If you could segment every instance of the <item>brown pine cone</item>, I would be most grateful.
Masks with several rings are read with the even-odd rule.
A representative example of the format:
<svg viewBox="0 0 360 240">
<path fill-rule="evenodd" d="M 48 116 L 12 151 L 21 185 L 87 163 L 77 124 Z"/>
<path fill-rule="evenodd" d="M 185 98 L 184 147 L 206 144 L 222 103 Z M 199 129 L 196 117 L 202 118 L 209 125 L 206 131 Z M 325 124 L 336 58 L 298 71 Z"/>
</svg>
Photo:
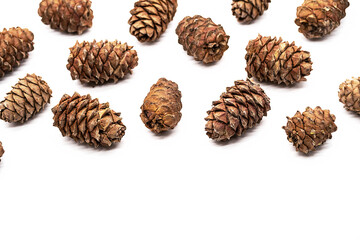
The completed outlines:
<svg viewBox="0 0 360 240">
<path fill-rule="evenodd" d="M 140 42 L 151 42 L 156 40 L 164 33 L 167 28 L 170 21 L 172 21 L 177 9 L 177 0 L 138 0 L 134 5 L 134 9 L 130 10 L 131 15 L 132 15 L 128 22 L 130 25 L 130 33 L 136 37 Z"/>
<path fill-rule="evenodd" d="M 302 81 L 306 81 L 306 76 L 310 75 L 312 68 L 312 63 L 309 52 L 301 50 L 301 47 L 297 47 L 294 42 L 291 43 L 282 41 L 282 39 L 277 40 L 277 38 L 265 37 L 259 35 L 256 39 L 249 41 L 249 42 L 246 48 L 247 53 L 245 57 L 247 64 L 246 69 L 249 78 L 254 77 L 260 81 L 267 81 L 279 84 L 283 83 L 289 85 Z"/>
<path fill-rule="evenodd" d="M 263 14 L 268 8 L 268 6 L 271 1 L 272 0 L 233 0 L 232 6 L 232 10 L 233 14 L 240 22 L 249 23 L 251 22 Z"/>
<path fill-rule="evenodd" d="M 198 14 L 193 17 L 185 17 L 178 25 L 176 32 L 179 38 L 178 41 L 183 47 L 187 54 L 194 57 L 196 61 L 201 61 L 205 63 L 210 63 L 218 61 L 222 58 L 224 52 L 229 48 L 228 46 L 229 36 L 225 32 L 221 25 L 217 25 L 209 18 L 204 18 Z"/>
<path fill-rule="evenodd" d="M 20 79 L 16 85 L 12 87 L 12 90 L 8 93 L 4 100 L 0 102 L 0 119 L 1 119 L 7 122 L 16 123 L 23 123 L 45 108 L 46 104 L 50 102 L 52 91 L 48 85 L 41 77 L 34 74 L 30 75 L 28 73 L 25 78 Z"/>
<path fill-rule="evenodd" d="M 329 110 L 322 110 L 321 107 L 317 107 L 314 109 L 307 107 L 305 112 L 301 113 L 298 110 L 293 118 L 287 117 L 288 121 L 286 126 L 283 127 L 287 135 L 288 140 L 294 145 L 297 151 L 300 151 L 306 154 L 314 150 L 319 146 L 326 142 L 326 140 L 332 138 L 332 133 L 336 131 L 338 127 L 334 124 L 336 117 L 331 114 Z"/>
<path fill-rule="evenodd" d="M 28 58 L 28 53 L 34 49 L 34 42 L 33 44 L 34 37 L 33 33 L 27 29 L 23 29 L 19 27 L 15 28 L 10 28 L 9 30 L 5 29 L 0 33 L 0 78 L 4 76 L 5 73 L 13 71 L 13 68 L 19 66 L 22 60 Z"/>
<path fill-rule="evenodd" d="M 142 112 L 140 116 L 146 127 L 152 131 L 156 133 L 160 133 L 175 128 L 182 116 L 181 111 L 182 107 L 181 98 L 181 93 L 178 89 L 178 85 L 174 82 L 168 80 L 164 78 L 160 78 L 157 83 L 152 86 L 141 107 Z"/>
<path fill-rule="evenodd" d="M 358 78 L 352 78 L 351 80 L 347 80 L 340 85 L 339 88 L 340 89 L 339 94 L 338 92 L 340 102 L 342 102 L 347 110 L 352 111 L 358 114 L 360 114 L 360 77 Z"/>
<path fill-rule="evenodd" d="M 122 122 L 120 117 L 120 113 L 117 113 L 109 108 L 109 103 L 100 104 L 98 99 L 92 99 L 90 95 L 79 96 L 81 95 L 75 92 L 72 97 L 66 94 L 64 94 L 59 103 L 59 104 L 52 108 L 54 124 L 53 125 L 59 128 L 63 136 L 68 136 L 75 140 L 76 142 L 85 143 L 96 148 L 99 146 L 109 147 L 113 144 L 120 141 L 124 135 L 126 128 Z"/>
<path fill-rule="evenodd" d="M 248 129 L 252 128 L 262 120 L 263 116 L 267 116 L 267 112 L 271 109 L 270 104 L 270 100 L 261 87 L 250 80 L 245 81 L 243 80 L 236 81 L 234 86 L 227 88 L 225 92 L 220 96 L 220 100 L 213 102 L 213 108 L 207 112 L 208 116 L 204 119 L 207 121 L 205 129 L 209 138 L 219 141 L 226 141 L 235 136 L 240 136 Z"/>
<path fill-rule="evenodd" d="M 2 143 L 0 140 L 0 161 L 1 163 L 1 158 L 3 155 L 5 151 L 4 150 L 3 145 L 2 147 Z"/>
<path fill-rule="evenodd" d="M 96 42 L 95 40 L 91 43 L 85 41 L 81 43 L 77 42 L 70 50 L 70 55 L 68 59 L 67 69 L 70 70 L 71 74 L 73 80 L 78 79 L 84 83 L 99 84 L 103 84 L 108 81 L 112 80 L 116 83 L 127 74 L 132 73 L 132 69 L 138 65 L 138 58 L 137 53 L 132 46 L 128 46 L 127 43 L 122 43 L 117 40 L 113 42 L 104 41 Z"/>
<path fill-rule="evenodd" d="M 82 34 L 86 30 L 92 27 L 93 13 L 91 6 L 92 2 L 89 0 L 42 0 L 39 6 L 38 13 L 41 18 L 43 23 L 50 26 L 53 29 L 58 29 L 63 32 Z"/>
<path fill-rule="evenodd" d="M 349 4 L 348 0 L 305 0 L 303 4 L 297 8 L 297 17 L 294 22 L 299 26 L 299 32 L 304 34 L 305 37 L 312 39 L 322 38 L 326 35 L 329 34 L 336 28 L 340 25 L 340 21 L 347 15 L 345 11 Z"/>
</svg>

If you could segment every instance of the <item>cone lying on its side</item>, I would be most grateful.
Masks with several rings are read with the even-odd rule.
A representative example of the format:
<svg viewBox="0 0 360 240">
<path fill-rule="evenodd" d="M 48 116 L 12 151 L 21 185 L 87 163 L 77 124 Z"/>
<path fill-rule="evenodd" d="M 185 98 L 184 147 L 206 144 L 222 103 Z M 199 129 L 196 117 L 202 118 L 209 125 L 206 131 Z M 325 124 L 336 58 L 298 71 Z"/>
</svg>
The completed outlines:
<svg viewBox="0 0 360 240">
<path fill-rule="evenodd" d="M 34 49 L 34 42 L 33 44 L 34 37 L 33 33 L 27 29 L 23 29 L 19 27 L 15 28 L 10 28 L 9 30 L 5 29 L 0 33 L 0 78 L 4 76 L 8 72 L 13 71 L 13 68 L 19 66 L 22 60 L 28 58 L 28 53 Z"/>
<path fill-rule="evenodd" d="M 345 17 L 346 13 L 345 11 L 349 4 L 348 0 L 305 0 L 303 4 L 297 8 L 297 17 L 295 22 L 299 27 L 299 32 L 303 33 L 306 38 L 312 39 L 321 38 L 330 33 L 336 28 L 340 25 L 341 19 Z"/>
<path fill-rule="evenodd" d="M 197 60 L 206 63 L 210 63 L 218 61 L 222 58 L 223 54 L 228 48 L 228 44 L 229 36 L 225 32 L 222 26 L 216 24 L 209 18 L 204 18 L 201 16 L 197 15 L 193 17 L 185 17 L 179 24 L 176 30 L 176 34 L 180 37 L 178 41 L 183 47 L 187 54 L 194 57 L 196 61 Z"/>
<path fill-rule="evenodd" d="M 263 14 L 268 8 L 269 2 L 270 4 L 271 0 L 233 0 L 232 5 L 232 11 L 234 16 L 241 22 L 245 23 L 249 23 L 251 22 Z"/>
<path fill-rule="evenodd" d="M 1 158 L 3 155 L 5 151 L 4 150 L 3 145 L 2 147 L 2 143 L 0 140 L 0 161 L 1 163 Z"/>
<path fill-rule="evenodd" d="M 338 127 L 334 124 L 336 117 L 331 114 L 329 110 L 322 110 L 321 107 L 317 107 L 314 109 L 307 107 L 305 112 L 301 113 L 298 111 L 293 118 L 288 117 L 287 125 L 283 127 L 287 135 L 288 140 L 295 146 L 296 150 L 307 154 L 312 151 L 316 150 L 316 148 L 326 142 L 326 140 L 332 138 L 332 133 L 336 131 Z"/>
<path fill-rule="evenodd" d="M 249 77 L 254 77 L 260 81 L 267 81 L 279 84 L 283 83 L 289 85 L 302 81 L 306 81 L 306 76 L 310 75 L 312 68 L 312 63 L 309 52 L 301 50 L 301 47 L 297 47 L 294 42 L 291 43 L 282 41 L 282 39 L 277 40 L 277 38 L 265 37 L 259 35 L 256 39 L 249 41 L 249 42 L 246 48 L 247 52 L 245 58 L 247 62 L 246 70 Z"/>
<path fill-rule="evenodd" d="M 58 29 L 63 32 L 74 33 L 82 34 L 85 30 L 92 27 L 93 13 L 90 0 L 42 0 L 39 6 L 38 13 L 41 18 L 43 23 L 50 26 L 53 29 Z"/>
<path fill-rule="evenodd" d="M 338 92 L 340 102 L 342 102 L 347 110 L 352 111 L 358 114 L 360 114 L 360 77 L 358 78 L 352 78 L 351 80 L 347 80 L 340 85 L 339 88 L 340 89 L 339 94 Z"/>
<path fill-rule="evenodd" d="M 102 84 L 111 80 L 112 80 L 116 83 L 127 74 L 132 73 L 132 69 L 138 65 L 138 58 L 137 53 L 132 46 L 128 46 L 127 43 L 122 43 L 117 40 L 113 42 L 104 41 L 96 42 L 95 40 L 91 43 L 85 41 L 82 43 L 77 42 L 70 50 L 70 55 L 68 59 L 67 69 L 70 70 L 71 74 L 73 80 L 78 79 L 83 83 Z"/>
<path fill-rule="evenodd" d="M 7 122 L 16 123 L 23 123 L 28 120 L 43 109 L 50 100 L 52 91 L 48 85 L 41 77 L 34 74 L 30 75 L 28 73 L 25 78 L 19 80 L 18 82 L 7 95 L 4 100 L 0 102 L 0 119 L 1 119 Z"/>
<path fill-rule="evenodd" d="M 270 109 L 270 100 L 261 87 L 250 80 L 245 81 L 240 79 L 239 81 L 235 81 L 235 85 L 226 89 L 226 92 L 221 95 L 219 100 L 213 102 L 213 108 L 207 112 L 208 116 L 204 119 L 207 121 L 205 129 L 209 137 L 217 141 L 225 141 L 235 136 L 240 136 L 248 129 L 252 128 L 262 120 L 263 116 L 267 116 L 267 113 Z"/>
<path fill-rule="evenodd" d="M 120 141 L 124 135 L 126 128 L 122 122 L 120 117 L 120 113 L 117 113 L 109 108 L 109 103 L 100 104 L 98 99 L 92 99 L 90 95 L 81 96 L 75 92 L 73 96 L 71 96 L 64 94 L 59 103 L 51 110 L 54 114 L 53 121 L 54 119 L 54 126 L 58 127 L 63 136 L 67 136 L 73 138 L 76 142 L 85 143 L 96 148 L 99 146 L 109 147 L 113 144 Z"/>
</svg>

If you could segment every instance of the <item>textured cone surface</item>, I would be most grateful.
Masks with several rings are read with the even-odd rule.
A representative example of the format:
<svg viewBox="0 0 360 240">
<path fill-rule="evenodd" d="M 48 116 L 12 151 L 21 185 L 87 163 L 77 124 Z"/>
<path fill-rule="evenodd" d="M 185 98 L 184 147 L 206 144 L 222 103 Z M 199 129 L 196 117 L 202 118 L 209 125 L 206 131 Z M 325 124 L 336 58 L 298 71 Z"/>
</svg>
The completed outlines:
<svg viewBox="0 0 360 240">
<path fill-rule="evenodd" d="M 224 53 L 228 48 L 229 36 L 225 32 L 222 26 L 216 24 L 209 18 L 204 18 L 201 16 L 197 15 L 193 17 L 185 17 L 178 25 L 176 32 L 179 38 L 178 41 L 183 47 L 187 54 L 194 57 L 196 61 L 201 61 L 205 63 L 210 63 L 218 61 L 221 59 Z"/>
<path fill-rule="evenodd" d="M 174 82 L 168 80 L 164 78 L 160 78 L 157 83 L 152 86 L 141 107 L 142 112 L 140 116 L 146 127 L 152 131 L 156 133 L 160 133 L 175 128 L 182 116 L 181 111 L 182 107 L 181 98 L 181 93 L 178 89 L 178 85 Z"/>
<path fill-rule="evenodd" d="M 4 150 L 3 145 L 2 147 L 2 143 L 0 140 L 0 160 L 1 162 L 1 157 L 2 157 L 5 151 Z"/>
<path fill-rule="evenodd" d="M 131 48 L 134 48 L 126 44 L 128 43 L 122 43 L 118 41 L 111 42 L 105 41 L 98 42 L 94 41 L 91 43 L 85 41 L 81 43 L 77 42 L 70 50 L 70 55 L 68 59 L 67 69 L 71 71 L 72 80 L 79 79 L 82 83 L 101 84 L 113 80 L 115 83 L 124 78 L 126 74 L 132 73 L 132 69 L 138 65 L 138 59 L 137 52 Z"/>
<path fill-rule="evenodd" d="M 120 113 L 115 112 L 109 108 L 109 103 L 100 104 L 98 99 L 92 99 L 90 95 L 86 95 L 82 96 L 75 92 L 73 96 L 70 96 L 66 94 L 62 97 L 58 105 L 57 105 L 51 110 L 54 114 L 53 121 L 54 119 L 54 126 L 58 127 L 63 136 L 69 136 L 77 142 L 84 143 L 84 142 L 91 146 L 96 147 L 100 146 L 109 147 L 113 144 L 120 141 L 123 136 L 124 136 L 126 128 L 122 122 L 120 117 Z"/>
<path fill-rule="evenodd" d="M 346 13 L 345 11 L 349 4 L 348 0 L 305 0 L 303 4 L 297 8 L 297 17 L 294 22 L 299 26 L 299 32 L 304 34 L 305 37 L 312 39 L 321 38 L 330 33 L 336 28 L 340 25 L 341 19 L 345 17 Z"/>
<path fill-rule="evenodd" d="M 355 112 L 360 115 L 360 78 L 352 78 L 351 80 L 347 80 L 340 85 L 339 90 L 340 88 L 339 94 L 338 92 L 340 102 L 342 102 L 347 110 Z"/>
<path fill-rule="evenodd" d="M 50 100 L 52 92 L 48 85 L 41 77 L 34 74 L 30 75 L 29 74 L 24 78 L 20 79 L 16 85 L 12 87 L 12 90 L 8 93 L 4 100 L 0 102 L 0 119 L 1 119 L 7 122 L 17 123 L 18 122 L 23 123 L 28 120 L 43 109 Z"/>
<path fill-rule="evenodd" d="M 297 47 L 294 42 L 290 43 L 281 39 L 277 40 L 277 38 L 265 37 L 259 35 L 256 39 L 249 41 L 249 42 L 246 48 L 247 53 L 245 57 L 247 63 L 246 70 L 248 74 L 248 77 L 254 77 L 258 80 L 272 82 L 279 84 L 283 83 L 289 85 L 302 81 L 306 81 L 306 76 L 310 75 L 312 68 L 312 63 L 309 52 L 301 50 L 301 47 Z"/>
<path fill-rule="evenodd" d="M 252 128 L 261 121 L 264 116 L 267 116 L 267 113 L 270 109 L 270 100 L 261 87 L 250 80 L 246 81 L 241 80 L 235 81 L 235 85 L 226 89 L 226 92 L 221 95 L 219 100 L 213 102 L 213 108 L 207 112 L 208 116 L 205 118 L 206 122 L 205 130 L 210 138 L 219 141 L 225 141 L 235 136 L 240 136 L 248 129 Z"/>
<path fill-rule="evenodd" d="M 131 17 L 128 22 L 130 25 L 130 33 L 136 37 L 140 42 L 151 42 L 157 40 L 161 35 L 167 28 L 170 21 L 172 21 L 177 9 L 177 0 L 140 0 L 135 3 L 134 8 L 130 12 L 132 16 Z"/>
<path fill-rule="evenodd" d="M 322 110 L 319 106 L 314 109 L 308 107 L 305 112 L 301 113 L 298 111 L 295 116 L 291 118 L 287 117 L 288 119 L 287 125 L 283 127 L 287 135 L 288 140 L 294 145 L 297 151 L 300 151 L 306 154 L 314 150 L 319 146 L 323 144 L 328 139 L 332 139 L 332 133 L 336 131 L 337 127 L 334 122 L 335 122 L 335 116 L 331 114 L 329 110 Z"/>
<path fill-rule="evenodd" d="M 91 9 L 91 4 L 92 4 L 90 0 L 42 0 L 39 7 L 38 12 L 44 24 L 49 25 L 53 29 L 58 29 L 63 32 L 74 33 L 82 34 L 85 30 L 92 27 L 93 13 Z"/>
<path fill-rule="evenodd" d="M 28 58 L 28 53 L 34 49 L 34 45 L 33 41 L 34 37 L 33 33 L 27 29 L 23 29 L 19 27 L 15 28 L 10 28 L 9 30 L 5 29 L 0 33 L 0 78 L 4 76 L 5 73 L 13 71 L 13 68 L 19 66 L 22 60 Z"/>
<path fill-rule="evenodd" d="M 233 0 L 232 7 L 232 11 L 234 16 L 241 22 L 245 23 L 249 23 L 251 22 L 263 14 L 268 8 L 268 6 L 271 1 L 269 0 Z"/>
</svg>

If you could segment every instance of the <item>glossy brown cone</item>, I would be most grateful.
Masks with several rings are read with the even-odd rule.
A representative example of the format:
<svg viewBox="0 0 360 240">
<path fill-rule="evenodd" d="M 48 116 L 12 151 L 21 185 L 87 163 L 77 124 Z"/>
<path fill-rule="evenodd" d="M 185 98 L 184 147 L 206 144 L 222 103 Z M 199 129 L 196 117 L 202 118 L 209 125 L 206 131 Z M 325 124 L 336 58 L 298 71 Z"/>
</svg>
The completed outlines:
<svg viewBox="0 0 360 240">
<path fill-rule="evenodd" d="M 232 10 L 233 14 L 238 20 L 239 21 L 245 23 L 250 23 L 256 19 L 264 13 L 268 8 L 269 4 L 272 0 L 233 0 L 232 5 Z"/>
<path fill-rule="evenodd" d="M 360 114 L 360 78 L 352 78 L 351 80 L 347 80 L 344 82 L 340 84 L 339 89 L 339 94 L 338 92 L 339 99 L 344 105 L 345 109 L 352 111 L 358 114 Z"/>
</svg>

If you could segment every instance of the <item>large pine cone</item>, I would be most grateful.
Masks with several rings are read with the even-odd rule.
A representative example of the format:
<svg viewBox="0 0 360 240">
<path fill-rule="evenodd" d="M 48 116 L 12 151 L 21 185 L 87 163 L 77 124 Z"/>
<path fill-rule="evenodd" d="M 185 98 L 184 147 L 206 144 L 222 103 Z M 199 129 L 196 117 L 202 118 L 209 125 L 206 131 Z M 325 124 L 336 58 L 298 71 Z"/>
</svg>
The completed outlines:
<svg viewBox="0 0 360 240">
<path fill-rule="evenodd" d="M 248 129 L 252 128 L 262 120 L 263 116 L 267 116 L 267 112 L 271 109 L 270 104 L 270 100 L 261 87 L 250 80 L 245 81 L 240 79 L 239 81 L 235 81 L 235 85 L 226 89 L 226 92 L 221 95 L 219 100 L 213 102 L 213 108 L 207 112 L 208 116 L 204 119 L 207 121 L 205 129 L 209 137 L 217 141 L 225 141 L 235 136 L 240 136 Z"/>
<path fill-rule="evenodd" d="M 19 66 L 22 60 L 28 58 L 28 53 L 34 49 L 34 42 L 33 44 L 34 37 L 33 33 L 27 29 L 23 29 L 19 27 L 15 28 L 10 28 L 9 30 L 5 29 L 0 33 L 0 78 L 4 76 L 5 73 L 13 71 L 13 68 Z"/>
<path fill-rule="evenodd" d="M 132 73 L 132 69 L 138 65 L 138 58 L 137 53 L 132 46 L 128 46 L 127 43 L 122 43 L 117 40 L 113 42 L 104 41 L 96 42 L 95 40 L 91 43 L 85 41 L 81 43 L 77 42 L 70 50 L 70 55 L 68 59 L 67 69 L 70 70 L 71 74 L 73 80 L 78 79 L 83 83 L 102 84 L 111 80 L 112 80 L 116 83 L 127 74 Z"/>
<path fill-rule="evenodd" d="M 182 107 L 181 98 L 181 93 L 178 89 L 178 85 L 174 82 L 168 80 L 164 78 L 160 78 L 157 83 L 152 86 L 141 107 L 142 112 L 140 116 L 146 127 L 152 131 L 156 133 L 160 133 L 175 128 L 182 116 L 181 111 Z"/>
<path fill-rule="evenodd" d="M 130 25 L 130 33 L 136 37 L 140 42 L 149 42 L 157 40 L 161 35 L 167 28 L 168 24 L 172 21 L 177 9 L 177 0 L 138 0 L 134 5 L 134 9 L 130 10 L 131 15 L 132 15 L 128 22 Z"/>
<path fill-rule="evenodd" d="M 232 10 L 233 14 L 240 22 L 249 23 L 251 22 L 263 14 L 268 8 L 268 6 L 271 1 L 272 0 L 233 0 L 232 6 Z"/>
<path fill-rule="evenodd" d="M 0 160 L 1 162 L 1 157 L 2 157 L 5 151 L 4 150 L 3 145 L 2 147 L 2 143 L 0 140 Z"/>
<path fill-rule="evenodd" d="M 195 17 L 185 17 L 178 25 L 176 32 L 179 38 L 178 41 L 183 47 L 187 54 L 194 57 L 195 60 L 202 61 L 205 63 L 210 63 L 218 61 L 222 58 L 224 52 L 229 48 L 228 46 L 229 36 L 225 32 L 222 26 L 216 24 L 209 18 L 204 18 L 198 15 L 193 16 Z"/>
<path fill-rule="evenodd" d="M 346 13 L 345 11 L 349 4 L 348 0 L 305 0 L 303 4 L 297 8 L 297 17 L 294 22 L 299 26 L 299 32 L 303 33 L 305 37 L 312 39 L 321 38 L 330 33 L 336 28 L 340 25 L 341 19 L 345 17 Z"/>
<path fill-rule="evenodd" d="M 89 0 L 42 0 L 39 6 L 38 13 L 42 19 L 43 24 L 49 25 L 53 29 L 58 29 L 63 32 L 74 33 L 82 34 L 85 30 L 92 27 L 93 13 L 91 6 L 92 2 Z"/>
<path fill-rule="evenodd" d="M 352 78 L 351 80 L 347 80 L 340 85 L 339 90 L 340 88 L 339 94 L 338 92 L 340 102 L 342 102 L 347 110 L 352 111 L 358 114 L 360 114 L 360 78 Z"/>
<path fill-rule="evenodd" d="M 246 48 L 247 53 L 245 57 L 247 63 L 246 70 L 248 74 L 248 77 L 254 77 L 260 81 L 265 81 L 274 82 L 279 84 L 283 83 L 289 85 L 302 81 L 306 81 L 306 76 L 310 75 L 312 68 L 312 63 L 309 52 L 301 50 L 301 47 L 297 47 L 294 42 L 290 43 L 281 39 L 277 40 L 277 38 L 265 37 L 259 35 L 256 39 L 249 41 L 249 42 Z"/>
<path fill-rule="evenodd" d="M 63 136 L 69 136 L 77 142 L 84 143 L 84 142 L 91 146 L 96 147 L 100 146 L 109 147 L 113 144 L 120 141 L 124 135 L 126 128 L 122 122 L 120 117 L 120 113 L 115 112 L 109 108 L 109 103 L 100 104 L 98 99 L 92 99 L 90 95 L 79 96 L 81 95 L 75 92 L 72 97 L 66 94 L 64 94 L 59 103 L 59 104 L 52 108 L 54 124 L 53 125 L 59 128 Z"/>
<path fill-rule="evenodd" d="M 50 102 L 52 91 L 48 85 L 41 77 L 34 74 L 30 75 L 29 74 L 24 78 L 20 79 L 16 85 L 12 87 L 12 90 L 8 93 L 4 100 L 0 102 L 0 119 L 1 119 L 7 122 L 16 123 L 18 122 L 23 123 L 45 108 L 46 104 Z"/>
<path fill-rule="evenodd" d="M 297 151 L 300 151 L 306 154 L 314 150 L 319 146 L 326 142 L 326 140 L 332 138 L 332 133 L 336 131 L 338 127 L 334 124 L 336 117 L 331 114 L 329 110 L 322 110 L 321 107 L 317 107 L 314 109 L 307 107 L 305 112 L 301 113 L 298 110 L 294 117 L 291 118 L 287 117 L 288 121 L 286 126 L 283 127 L 287 135 L 288 140 L 294 145 Z"/>
</svg>

